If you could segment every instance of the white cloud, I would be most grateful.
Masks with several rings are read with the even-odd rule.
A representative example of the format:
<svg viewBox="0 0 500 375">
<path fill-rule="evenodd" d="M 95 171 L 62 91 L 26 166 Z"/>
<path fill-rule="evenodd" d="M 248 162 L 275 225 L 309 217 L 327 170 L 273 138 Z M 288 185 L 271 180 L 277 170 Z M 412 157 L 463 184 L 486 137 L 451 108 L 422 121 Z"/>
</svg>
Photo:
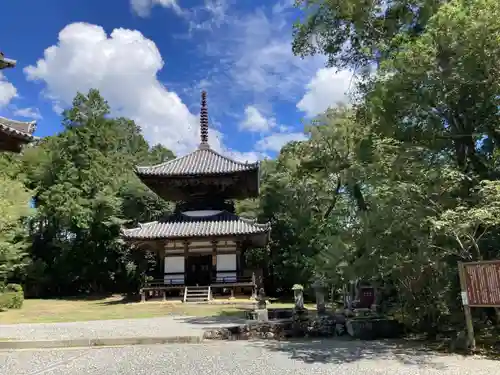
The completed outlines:
<svg viewBox="0 0 500 375">
<path fill-rule="evenodd" d="M 276 125 L 276 120 L 271 117 L 267 118 L 254 106 L 247 106 L 245 109 L 245 116 L 244 120 L 240 124 L 240 129 L 255 132 L 266 132 L 275 127 Z"/>
<path fill-rule="evenodd" d="M 279 152 L 284 145 L 290 142 L 295 141 L 302 141 L 307 139 L 304 133 L 275 133 L 265 137 L 259 140 L 256 145 L 256 150 Z"/>
<path fill-rule="evenodd" d="M 317 71 L 315 75 L 306 86 L 306 92 L 302 98 L 297 104 L 297 108 L 305 113 L 309 117 L 315 116 L 323 112 L 334 104 L 347 103 L 349 90 L 355 85 L 353 74 L 348 71 L 342 71 L 338 72 L 335 68 L 322 68 Z"/>
<path fill-rule="evenodd" d="M 28 118 L 33 119 L 42 119 L 42 116 L 38 108 L 26 107 L 28 108 L 18 108 L 13 111 L 13 114 L 16 116 Z"/>
<path fill-rule="evenodd" d="M 175 92 L 171 92 L 159 82 L 157 75 L 163 64 L 162 58 L 154 42 L 144 37 L 139 31 L 123 29 L 114 29 L 109 37 L 101 26 L 82 23 L 72 23 L 60 31 L 58 43 L 47 48 L 42 59 L 38 60 L 36 65 L 26 67 L 25 72 L 29 80 L 45 82 L 45 95 L 53 101 L 55 107 L 69 106 L 77 91 L 85 93 L 92 88 L 97 88 L 109 103 L 115 114 L 126 116 L 136 121 L 140 125 L 147 140 L 153 143 L 160 143 L 180 154 L 193 150 L 198 143 L 198 120 L 188 109 Z"/>
<path fill-rule="evenodd" d="M 296 101 L 297 96 L 303 93 L 304 87 L 318 69 L 324 66 L 325 58 L 321 56 L 317 56 L 305 59 L 294 56 L 292 50 L 292 20 L 293 14 L 289 11 L 288 0 L 274 7 L 259 7 L 250 12 L 241 13 L 234 7 L 227 9 L 221 27 L 213 28 L 206 38 L 201 52 L 205 57 L 206 64 L 213 63 L 212 67 L 204 70 L 203 75 L 196 80 L 206 79 L 215 82 L 214 86 L 218 88 L 218 94 L 211 91 L 211 95 L 219 103 L 248 101 L 262 107 L 277 100 Z"/>
<path fill-rule="evenodd" d="M 132 9 L 138 16 L 142 17 L 146 17 L 150 15 L 151 9 L 155 6 L 160 6 L 164 8 L 169 8 L 173 9 L 176 13 L 181 14 L 182 10 L 178 4 L 176 0 L 130 0 L 130 4 Z"/>
<path fill-rule="evenodd" d="M 7 106 L 13 98 L 17 97 L 17 90 L 13 84 L 7 81 L 2 72 L 0 72 L 0 108 Z"/>
<path fill-rule="evenodd" d="M 229 2 L 230 0 L 204 0 L 203 6 L 195 7 L 185 11 L 186 19 L 188 20 L 189 28 L 189 36 L 192 36 L 192 33 L 196 31 L 212 31 L 227 22 L 229 16 L 228 11 L 230 6 Z"/>
</svg>

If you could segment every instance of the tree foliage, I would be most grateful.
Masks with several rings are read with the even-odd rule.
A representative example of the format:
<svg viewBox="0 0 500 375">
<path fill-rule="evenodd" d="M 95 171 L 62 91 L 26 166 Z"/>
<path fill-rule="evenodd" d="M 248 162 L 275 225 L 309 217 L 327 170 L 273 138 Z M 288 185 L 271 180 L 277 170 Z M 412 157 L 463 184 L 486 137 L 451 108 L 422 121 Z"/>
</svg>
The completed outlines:
<svg viewBox="0 0 500 375">
<path fill-rule="evenodd" d="M 28 289 L 37 294 L 67 294 L 124 290 L 139 277 L 134 258 L 141 255 L 131 253 L 118 238 L 122 225 L 133 224 L 139 220 L 150 221 L 162 214 L 169 206 L 140 183 L 133 171 L 134 165 L 158 163 L 164 159 L 173 157 L 172 153 L 161 146 L 150 148 L 140 133 L 140 129 L 129 119 L 110 117 L 108 105 L 96 90 L 91 90 L 87 95 L 79 94 L 75 97 L 72 108 L 63 113 L 64 131 L 56 136 L 45 138 L 38 147 L 27 150 L 23 158 L 28 184 L 33 189 L 36 214 L 31 223 L 32 246 L 31 251 L 32 264 L 26 272 Z"/>
</svg>

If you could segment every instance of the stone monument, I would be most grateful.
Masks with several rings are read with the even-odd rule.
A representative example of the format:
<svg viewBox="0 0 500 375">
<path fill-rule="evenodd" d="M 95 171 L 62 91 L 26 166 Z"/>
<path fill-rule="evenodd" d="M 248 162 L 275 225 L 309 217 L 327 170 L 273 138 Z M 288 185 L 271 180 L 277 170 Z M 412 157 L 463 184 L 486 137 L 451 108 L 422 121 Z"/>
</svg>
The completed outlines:
<svg viewBox="0 0 500 375">
<path fill-rule="evenodd" d="M 304 289 L 302 285 L 296 284 L 292 288 L 294 295 L 295 305 L 293 310 L 292 321 L 292 325 L 295 337 L 298 337 L 306 335 L 308 331 L 309 327 L 309 321 L 307 311 L 304 306 L 303 289 Z"/>
<path fill-rule="evenodd" d="M 313 287 L 315 291 L 316 300 L 317 314 L 319 315 L 324 314 L 326 313 L 325 294 L 325 285 L 322 281 L 318 280 L 317 279 L 313 285 Z"/>
<path fill-rule="evenodd" d="M 304 306 L 303 291 L 303 286 L 298 284 L 295 284 L 292 288 L 292 289 L 294 293 L 294 297 L 295 303 L 294 310 L 299 311 L 303 311 L 305 310 Z"/>
<path fill-rule="evenodd" d="M 262 322 L 268 322 L 269 320 L 265 292 L 263 288 L 260 288 L 258 293 L 257 300 L 257 305 L 255 311 L 257 317 L 257 321 Z"/>
</svg>

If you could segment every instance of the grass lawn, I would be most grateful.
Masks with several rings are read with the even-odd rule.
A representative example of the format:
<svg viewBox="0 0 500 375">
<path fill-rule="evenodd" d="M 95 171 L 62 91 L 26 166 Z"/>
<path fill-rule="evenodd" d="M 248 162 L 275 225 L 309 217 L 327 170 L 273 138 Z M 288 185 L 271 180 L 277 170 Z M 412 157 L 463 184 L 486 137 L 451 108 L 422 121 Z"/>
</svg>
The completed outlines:
<svg viewBox="0 0 500 375">
<path fill-rule="evenodd" d="M 96 320 L 142 318 L 159 317 L 169 315 L 204 316 L 243 316 L 243 303 L 248 303 L 248 300 L 239 301 L 234 299 L 234 304 L 185 304 L 178 302 L 163 302 L 149 301 L 144 303 L 136 302 L 124 302 L 122 296 L 114 296 L 100 299 L 25 299 L 22 309 L 0 312 L 0 324 L 66 322 Z M 273 303 L 268 308 L 290 308 L 293 304 Z M 252 308 L 252 305 L 248 304 L 248 308 Z"/>
</svg>

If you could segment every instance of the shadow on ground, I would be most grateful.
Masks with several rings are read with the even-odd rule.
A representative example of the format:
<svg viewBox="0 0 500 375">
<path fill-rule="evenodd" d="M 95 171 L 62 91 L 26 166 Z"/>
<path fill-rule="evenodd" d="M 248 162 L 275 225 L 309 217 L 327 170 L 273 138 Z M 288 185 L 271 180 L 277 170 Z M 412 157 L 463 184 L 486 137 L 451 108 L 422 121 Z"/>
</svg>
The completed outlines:
<svg viewBox="0 0 500 375">
<path fill-rule="evenodd" d="M 272 351 L 286 354 L 290 359 L 302 361 L 306 363 L 332 363 L 337 364 L 353 362 L 365 360 L 396 360 L 408 365 L 426 365 L 438 370 L 447 367 L 437 362 L 435 353 L 422 347 L 402 340 L 366 341 L 355 340 L 348 338 L 340 337 L 340 338 L 309 340 L 277 341 L 265 341 L 254 342 L 251 344 Z"/>
<path fill-rule="evenodd" d="M 199 325 L 208 326 L 212 325 L 217 326 L 228 324 L 229 325 L 237 324 L 241 324 L 246 322 L 245 315 L 245 309 L 237 309 L 235 310 L 221 311 L 218 313 L 210 316 L 196 317 L 176 317 L 175 320 L 184 323 Z"/>
<path fill-rule="evenodd" d="M 101 302 L 98 303 L 105 306 L 113 305 L 116 305 L 132 303 L 140 302 L 140 296 L 138 295 L 124 295 L 120 298 L 118 297 L 113 299 L 109 299 Z"/>
</svg>

